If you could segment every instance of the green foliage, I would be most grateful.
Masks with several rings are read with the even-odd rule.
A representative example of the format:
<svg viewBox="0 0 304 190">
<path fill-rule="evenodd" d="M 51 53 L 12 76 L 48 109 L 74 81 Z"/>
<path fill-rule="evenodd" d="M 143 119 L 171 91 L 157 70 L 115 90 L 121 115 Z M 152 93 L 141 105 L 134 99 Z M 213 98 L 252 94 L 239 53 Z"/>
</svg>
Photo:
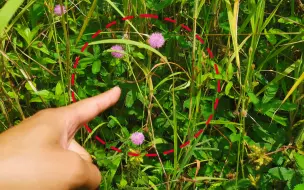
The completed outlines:
<svg viewBox="0 0 304 190">
<path fill-rule="evenodd" d="M 103 176 L 102 189 L 231 189 L 272 189 L 278 187 L 282 189 L 303 189 L 304 177 L 303 79 L 304 81 L 303 47 L 304 33 L 303 6 L 297 1 L 272 0 L 268 2 L 260 0 L 239 1 L 219 0 L 210 1 L 162 0 L 136 1 L 132 0 L 80 1 L 76 4 L 71 1 L 62 1 L 68 5 L 68 12 L 63 16 L 56 16 L 53 12 L 54 5 L 59 1 L 30 0 L 25 2 L 8 0 L 0 3 L 1 8 L 0 13 L 0 132 L 5 130 L 44 108 L 64 106 L 71 103 L 71 92 L 74 91 L 75 97 L 79 100 L 97 95 L 117 85 L 122 88 L 122 95 L 117 105 L 101 114 L 88 124 L 94 130 L 90 134 L 82 132 L 76 135 L 77 139 L 93 157 Z M 165 47 L 153 49 L 147 42 L 148 36 L 153 32 L 162 32 L 166 40 Z M 134 145 L 130 140 L 131 134 L 136 131 L 143 132 L 146 141 L 140 146 Z M 117 44 L 123 46 L 125 55 L 122 59 L 112 58 L 110 47 Z M 138 18 L 142 13 L 157 14 L 160 19 Z M 107 142 L 105 146 L 93 140 L 96 134 Z M 121 21 L 121 17 L 133 15 L 137 18 L 125 22 Z M 157 153 L 159 157 L 151 158 L 145 157 L 146 153 Z M 109 29 L 105 29 L 106 25 L 114 20 L 118 22 Z M 199 129 L 205 130 L 198 138 L 192 138 Z M 177 20 L 176 24 L 163 21 L 166 17 Z M 179 25 L 184 23 L 193 30 L 188 32 Z M 90 44 L 83 53 L 80 49 L 86 41 Z M 205 48 L 210 48 L 215 56 L 212 60 Z M 194 31 L 203 38 L 204 44 L 199 43 Z M 139 157 L 131 157 L 127 155 L 129 151 L 138 153 Z M 95 39 L 90 38 L 98 29 L 102 31 Z M 164 156 L 163 152 L 174 148 L 174 153 Z M 73 67 L 76 57 L 80 58 L 78 68 Z M 211 113 L 214 116 L 207 127 L 206 122 Z M 75 73 L 75 85 L 71 86 L 72 73 Z M 190 144 L 182 149 L 178 147 L 189 140 Z M 217 80 L 220 81 L 221 92 L 217 93 Z M 220 75 L 215 74 L 214 64 L 217 64 Z M 121 152 L 111 150 L 112 146 L 119 148 Z M 219 103 L 214 111 L 215 101 L 218 97 Z"/>
</svg>

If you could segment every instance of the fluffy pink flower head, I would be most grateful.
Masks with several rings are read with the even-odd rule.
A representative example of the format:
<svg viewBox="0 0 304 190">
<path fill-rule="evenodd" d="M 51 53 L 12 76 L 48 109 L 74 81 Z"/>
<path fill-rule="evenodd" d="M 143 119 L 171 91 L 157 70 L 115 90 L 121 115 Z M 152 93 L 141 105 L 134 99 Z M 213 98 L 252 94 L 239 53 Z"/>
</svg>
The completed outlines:
<svg viewBox="0 0 304 190">
<path fill-rule="evenodd" d="M 159 48 L 163 46 L 165 42 L 165 40 L 162 34 L 161 33 L 155 32 L 156 33 L 152 33 L 149 38 L 148 43 L 149 43 L 151 47 L 155 48 Z"/>
<path fill-rule="evenodd" d="M 54 9 L 54 14 L 57 14 L 55 15 L 60 16 L 66 13 L 66 9 L 63 5 L 62 7 L 63 11 L 62 13 L 61 6 L 59 4 L 55 6 Z"/>
<path fill-rule="evenodd" d="M 143 134 L 144 133 L 138 132 L 136 132 L 132 134 L 131 137 L 130 136 L 132 142 L 136 145 L 141 145 L 143 142 L 145 138 Z"/>
<path fill-rule="evenodd" d="M 124 51 L 122 46 L 118 45 L 115 45 L 110 48 L 113 50 L 119 50 L 117 51 L 115 51 L 111 52 L 112 56 L 116 58 L 121 58 L 125 55 L 123 53 L 117 52 L 120 51 Z"/>
</svg>

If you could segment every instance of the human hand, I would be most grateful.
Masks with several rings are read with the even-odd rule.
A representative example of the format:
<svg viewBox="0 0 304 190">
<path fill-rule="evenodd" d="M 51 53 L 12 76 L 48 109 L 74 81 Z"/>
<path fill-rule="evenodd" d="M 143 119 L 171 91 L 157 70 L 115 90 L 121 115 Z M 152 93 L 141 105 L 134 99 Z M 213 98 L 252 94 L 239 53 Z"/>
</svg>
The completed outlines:
<svg viewBox="0 0 304 190">
<path fill-rule="evenodd" d="M 47 109 L 43 110 L 28 118 L 16 126 L 0 134 L 0 189 L 7 190 L 54 190 L 87 189 L 97 189 L 101 180 L 101 176 L 97 167 L 93 164 L 89 153 L 74 140 L 74 136 L 80 127 L 91 120 L 101 112 L 113 105 L 118 101 L 121 92 L 120 88 L 117 87 L 97 96 L 83 100 L 65 107 Z"/>
</svg>

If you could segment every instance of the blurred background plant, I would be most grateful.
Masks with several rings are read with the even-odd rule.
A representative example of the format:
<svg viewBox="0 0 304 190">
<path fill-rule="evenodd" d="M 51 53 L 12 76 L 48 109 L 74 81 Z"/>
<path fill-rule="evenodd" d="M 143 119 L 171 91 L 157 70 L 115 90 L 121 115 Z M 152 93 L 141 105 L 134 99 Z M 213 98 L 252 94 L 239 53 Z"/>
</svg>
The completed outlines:
<svg viewBox="0 0 304 190">
<path fill-rule="evenodd" d="M 66 105 L 71 103 L 71 92 L 74 91 L 78 100 L 96 95 L 118 84 L 122 89 L 122 95 L 119 103 L 90 122 L 94 135 L 98 135 L 107 142 L 106 146 L 95 141 L 84 129 L 77 134 L 77 140 L 85 146 L 97 163 L 103 176 L 101 189 L 294 189 L 299 190 L 304 188 L 304 154 L 303 150 L 304 134 L 303 108 L 304 74 L 303 54 L 304 50 L 304 7 L 301 0 L 251 0 L 245 1 L 211 0 L 162 0 L 102 0 L 98 1 L 50 0 L 9 0 L 0 2 L 0 105 L 1 109 L 0 122 L 0 132 L 8 129 L 41 109 Z M 183 149 L 179 149 L 180 145 L 192 139 L 195 132 L 203 127 L 204 131 L 201 137 Z M 137 17 L 130 21 L 118 23 L 110 28 L 104 27 L 109 23 L 131 15 Z M 142 13 L 157 14 L 159 19 L 138 18 Z M 149 152 L 157 152 L 158 158 L 148 158 L 143 155 Z M 166 17 L 176 19 L 176 23 L 165 23 L 160 20 Z M 72 73 L 76 73 L 76 83 L 73 89 L 70 82 Z M 77 56 L 81 57 L 78 68 L 73 68 L 73 63 Z M 83 52 L 79 50 L 85 42 L 90 42 L 89 48 Z M 217 111 L 213 110 L 215 98 L 221 99 Z M 221 93 L 216 93 L 216 82 L 221 79 Z M 103 30 L 95 41 L 90 37 L 98 30 Z M 133 132 L 140 132 L 145 138 L 138 137 L 130 139 Z M 209 126 L 204 126 L 210 114 L 215 115 Z M 213 67 L 214 63 L 218 64 L 220 75 L 215 75 Z M 123 151 L 119 153 L 110 150 L 111 145 L 118 147 Z M 139 157 L 128 157 L 127 151 L 138 153 Z M 162 151 L 173 149 L 174 153 L 163 156 Z M 179 25 L 184 24 L 193 29 L 190 33 Z M 206 42 L 202 45 L 196 37 L 196 32 Z M 214 58 L 210 59 L 206 47 L 212 50 Z M 162 33 L 153 39 L 149 39 L 152 33 Z M 144 48 L 139 44 L 147 44 Z M 153 51 L 149 44 L 157 50 Z"/>
</svg>

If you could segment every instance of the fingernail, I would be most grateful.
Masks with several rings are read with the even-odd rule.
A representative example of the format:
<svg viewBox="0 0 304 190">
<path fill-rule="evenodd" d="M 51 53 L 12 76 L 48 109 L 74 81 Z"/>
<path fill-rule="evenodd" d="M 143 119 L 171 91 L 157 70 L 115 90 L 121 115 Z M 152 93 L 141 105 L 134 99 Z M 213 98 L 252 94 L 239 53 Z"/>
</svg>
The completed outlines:
<svg viewBox="0 0 304 190">
<path fill-rule="evenodd" d="M 112 90 L 116 90 L 119 89 L 120 91 L 120 87 L 118 86 L 116 86 L 112 88 Z"/>
</svg>

